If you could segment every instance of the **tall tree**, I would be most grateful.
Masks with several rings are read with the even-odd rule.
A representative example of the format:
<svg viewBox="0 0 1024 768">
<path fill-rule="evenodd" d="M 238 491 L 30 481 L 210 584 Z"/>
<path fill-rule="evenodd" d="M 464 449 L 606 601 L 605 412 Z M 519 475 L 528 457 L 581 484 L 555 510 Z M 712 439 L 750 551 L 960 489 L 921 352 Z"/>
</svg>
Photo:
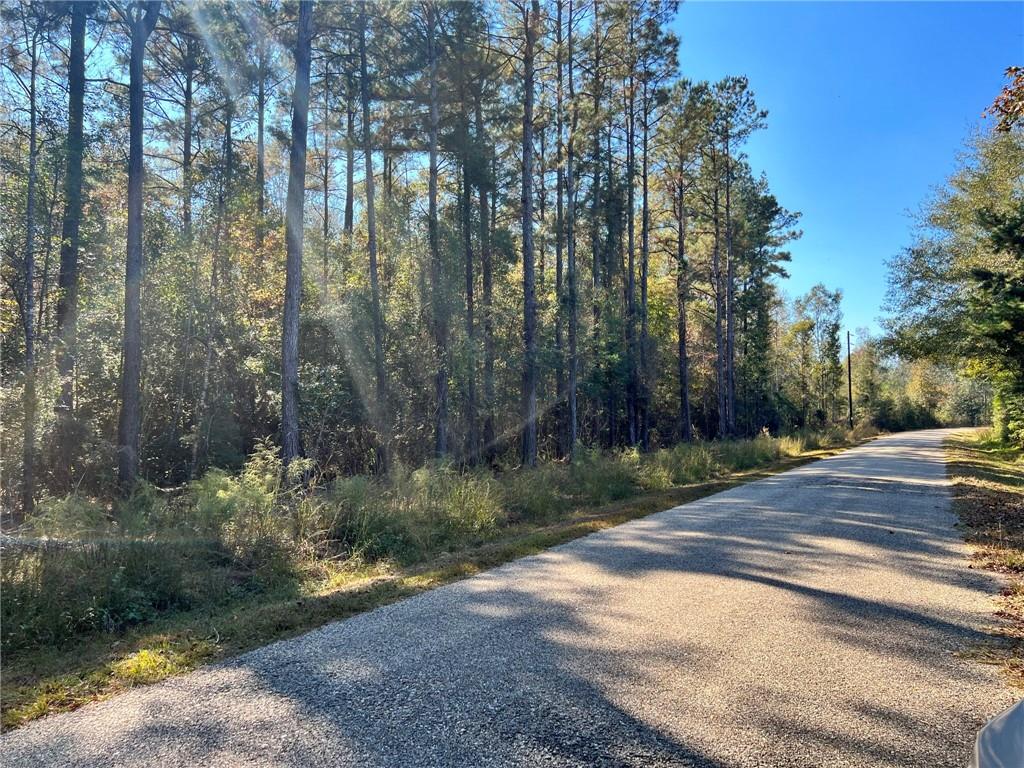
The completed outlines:
<svg viewBox="0 0 1024 768">
<path fill-rule="evenodd" d="M 299 316 L 302 276 L 303 238 L 303 209 L 304 205 L 307 144 L 312 26 L 312 0 L 300 0 L 295 49 L 295 82 L 292 99 L 291 145 L 289 159 L 289 175 L 286 208 L 286 275 L 282 341 L 282 454 L 286 464 L 303 455 L 299 421 L 299 382 L 298 369 L 299 347 Z"/>
<path fill-rule="evenodd" d="M 477 77 L 474 89 L 474 135 L 480 151 L 478 175 L 478 237 L 481 260 L 483 340 L 484 363 L 483 368 L 483 439 L 485 458 L 489 465 L 494 465 L 497 453 L 495 422 L 495 353 L 493 285 L 493 253 L 492 248 L 490 206 L 488 197 L 493 187 L 493 176 L 490 172 L 491 161 L 483 115 L 484 77 Z"/>
<path fill-rule="evenodd" d="M 448 316 L 444 286 L 444 271 L 440 246 L 438 220 L 438 162 L 440 119 L 438 80 L 439 55 L 438 28 L 438 8 L 434 0 L 428 0 L 424 6 L 427 48 L 428 84 L 428 143 L 429 164 L 428 175 L 428 238 L 429 242 L 433 319 L 434 351 L 436 359 L 435 390 L 435 458 L 444 458 L 448 453 L 448 372 L 449 368 L 448 325 Z"/>
<path fill-rule="evenodd" d="M 710 96 L 704 84 L 694 86 L 682 80 L 673 88 L 668 118 L 658 129 L 664 171 L 662 179 L 666 189 L 675 226 L 676 313 L 677 323 L 677 367 L 679 391 L 678 416 L 680 439 L 687 443 L 693 439 L 692 415 L 690 401 L 690 379 L 687 314 L 691 280 L 687 247 L 690 219 L 691 199 L 697 180 L 697 168 L 700 158 L 700 150 L 705 139 L 705 128 L 710 108 Z"/>
<path fill-rule="evenodd" d="M 526 466 L 536 466 L 538 450 L 537 429 L 537 305 L 533 237 L 533 158 L 534 150 L 533 133 L 535 86 L 535 52 L 540 13 L 539 0 L 532 0 L 529 5 L 523 0 L 518 6 L 525 42 L 523 54 L 522 185 L 522 196 L 523 306 L 524 320 L 523 331 L 524 359 L 522 397 L 522 463 Z"/>
<path fill-rule="evenodd" d="M 41 48 L 44 20 L 37 6 L 23 2 L 19 7 L 24 49 L 22 53 L 27 59 L 27 84 L 19 74 L 18 81 L 27 97 L 29 119 L 28 140 L 28 167 L 25 212 L 25 231 L 23 269 L 23 290 L 20 303 L 24 333 L 24 359 L 22 481 L 21 515 L 30 516 L 34 510 L 35 486 L 36 379 L 36 357 L 35 346 L 37 331 L 34 304 L 35 300 L 36 212 L 39 148 L 39 100 L 38 85 L 40 78 Z"/>
<path fill-rule="evenodd" d="M 364 1 L 360 7 L 360 34 L 359 47 L 360 93 L 362 128 L 362 147 L 365 171 L 364 184 L 366 199 L 367 251 L 369 267 L 374 354 L 375 386 L 375 399 L 370 411 L 377 437 L 376 462 L 378 472 L 387 468 L 388 424 L 387 405 L 388 397 L 384 350 L 384 331 L 378 263 L 375 180 L 374 176 L 370 102 L 372 89 L 369 74 L 367 44 L 368 18 Z"/>
<path fill-rule="evenodd" d="M 63 454 L 62 461 L 71 477 L 73 460 L 70 454 L 74 447 L 68 422 L 74 411 L 74 372 L 77 350 L 80 230 L 82 215 L 82 195 L 84 135 L 85 53 L 86 21 L 92 8 L 89 2 L 70 3 L 71 19 L 68 64 L 68 130 L 65 144 L 64 203 L 58 284 L 59 290 L 56 309 L 57 363 L 60 382 L 60 393 L 57 401 L 58 437 Z"/>
<path fill-rule="evenodd" d="M 726 319 L 724 381 L 726 389 L 725 407 L 726 411 L 726 429 L 729 434 L 736 432 L 735 321 L 736 285 L 736 261 L 733 246 L 734 225 L 732 203 L 732 189 L 736 163 L 734 153 L 753 131 L 763 127 L 768 112 L 758 109 L 746 77 L 728 77 L 716 84 L 715 93 L 719 105 L 716 122 L 716 131 L 721 142 L 721 155 L 724 166 L 725 209 L 724 214 L 726 272 L 725 276 L 724 305 Z"/>
<path fill-rule="evenodd" d="M 161 0 L 148 0 L 130 4 L 122 9 L 122 17 L 129 27 L 131 44 L 129 63 L 129 149 L 127 207 L 127 250 L 125 280 L 125 301 L 121 385 L 121 407 L 118 431 L 118 478 L 122 493 L 130 493 L 135 485 L 138 471 L 141 423 L 142 326 L 141 319 L 141 286 L 143 267 L 143 193 L 144 158 L 143 137 L 144 113 L 144 63 L 146 43 L 157 23 L 161 5 Z"/>
<path fill-rule="evenodd" d="M 644 450 L 650 449 L 650 422 L 649 415 L 653 373 L 649 364 L 649 323 L 648 296 L 651 226 L 650 186 L 651 168 L 650 138 L 657 127 L 663 107 L 667 100 L 664 83 L 676 74 L 678 38 L 665 31 L 665 22 L 675 14 L 677 3 L 658 1 L 646 4 L 640 17 L 639 85 L 640 89 L 639 117 L 641 132 L 641 224 L 640 293 L 640 329 L 638 359 L 638 416 L 639 442 Z"/>
<path fill-rule="evenodd" d="M 578 428 L 577 399 L 578 373 L 578 287 L 576 255 L 576 210 L 575 143 L 579 119 L 576 99 L 574 71 L 574 1 L 569 0 L 567 19 L 567 84 L 570 115 L 566 154 L 565 184 L 566 190 L 566 236 L 568 328 L 569 355 L 567 391 L 567 437 L 566 452 L 570 457 L 575 452 Z"/>
</svg>

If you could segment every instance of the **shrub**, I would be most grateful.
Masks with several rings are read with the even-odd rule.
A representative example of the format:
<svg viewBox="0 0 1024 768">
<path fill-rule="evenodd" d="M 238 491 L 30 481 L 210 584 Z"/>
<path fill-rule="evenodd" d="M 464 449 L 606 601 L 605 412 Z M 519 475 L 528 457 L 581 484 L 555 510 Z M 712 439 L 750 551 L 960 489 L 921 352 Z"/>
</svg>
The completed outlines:
<svg viewBox="0 0 1024 768">
<path fill-rule="evenodd" d="M 284 469 L 276 448 L 268 441 L 261 441 L 237 477 L 218 470 L 211 470 L 190 485 L 190 523 L 193 530 L 217 534 L 238 565 L 253 570 L 264 570 L 266 576 L 278 576 L 288 568 L 290 545 L 288 507 L 296 499 L 294 490 L 287 490 L 283 483 Z M 303 472 L 305 467 L 290 468 L 290 471 Z"/>
<path fill-rule="evenodd" d="M 386 490 L 377 482 L 364 476 L 355 476 L 336 480 L 329 489 L 324 510 L 327 540 L 349 554 L 370 560 L 386 558 L 406 559 L 414 548 L 407 520 L 402 519 L 394 505 L 388 503 Z"/>
<path fill-rule="evenodd" d="M 721 462 L 725 467 L 735 470 L 748 470 L 778 460 L 781 455 L 781 450 L 777 441 L 770 437 L 764 435 L 760 435 L 753 439 L 724 441 L 716 444 L 715 449 L 719 456 Z"/>
<path fill-rule="evenodd" d="M 567 512 L 573 504 L 568 467 L 560 463 L 547 463 L 534 468 L 525 468 L 509 471 L 500 476 L 505 508 L 512 519 L 519 521 L 540 522 L 553 519 Z"/>
<path fill-rule="evenodd" d="M 3 599 L 0 603 L 0 643 L 5 651 L 42 645 L 60 645 L 76 635 L 96 631 L 117 631 L 152 619 L 158 612 L 191 607 L 196 602 L 228 596 L 224 574 L 217 575 L 214 569 L 227 563 L 226 553 L 214 542 L 193 540 L 182 542 L 122 540 L 115 539 L 68 547 L 49 546 L 4 551 L 0 566 Z"/>
<path fill-rule="evenodd" d="M 641 487 L 640 466 L 640 456 L 636 449 L 609 453 L 596 450 L 581 451 L 570 466 L 570 476 L 573 495 L 579 503 L 599 505 L 631 496 Z"/>
<path fill-rule="evenodd" d="M 682 485 L 707 481 L 716 477 L 724 471 L 716 454 L 707 443 L 694 443 L 692 444 L 680 444 L 656 453 L 653 460 L 662 464 L 673 485 Z"/>
<path fill-rule="evenodd" d="M 98 502 L 77 494 L 70 494 L 62 498 L 45 497 L 38 504 L 35 512 L 26 523 L 26 532 L 34 536 L 65 539 L 78 539 L 103 535 L 109 532 L 110 520 L 106 508 Z"/>
</svg>

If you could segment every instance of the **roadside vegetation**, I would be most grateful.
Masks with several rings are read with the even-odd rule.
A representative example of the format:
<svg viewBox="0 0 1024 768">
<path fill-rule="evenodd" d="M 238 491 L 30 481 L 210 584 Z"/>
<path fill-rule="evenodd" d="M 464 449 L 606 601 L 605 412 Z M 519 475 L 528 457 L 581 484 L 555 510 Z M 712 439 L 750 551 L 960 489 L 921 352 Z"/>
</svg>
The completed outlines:
<svg viewBox="0 0 1024 768">
<path fill-rule="evenodd" d="M 386 478 L 352 477 L 321 483 L 289 484 L 276 451 L 268 445 L 254 453 L 238 476 L 215 471 L 172 496 L 146 486 L 128 500 L 112 506 L 77 496 L 45 500 L 25 531 L 36 536 L 5 540 L 2 564 L 3 725 L 8 728 L 50 712 L 64 710 L 135 685 L 152 683 L 211 661 L 372 608 L 599 529 L 624 522 L 826 454 L 870 433 L 864 428 L 855 434 L 840 430 L 789 437 L 698 443 L 642 454 L 636 451 L 583 452 L 572 463 L 552 462 L 530 470 L 460 472 L 445 465 L 409 471 L 397 466 Z"/>
<path fill-rule="evenodd" d="M 998 664 L 1015 687 L 1024 689 L 1024 449 L 999 440 L 994 431 L 986 430 L 975 434 L 962 434 L 951 438 L 947 446 L 949 461 L 947 472 L 954 485 L 954 505 L 967 540 L 972 546 L 973 566 L 1000 573 L 1006 584 L 996 599 L 996 619 L 989 631 L 995 642 L 973 650 L 971 655 L 984 662 Z"/>
</svg>

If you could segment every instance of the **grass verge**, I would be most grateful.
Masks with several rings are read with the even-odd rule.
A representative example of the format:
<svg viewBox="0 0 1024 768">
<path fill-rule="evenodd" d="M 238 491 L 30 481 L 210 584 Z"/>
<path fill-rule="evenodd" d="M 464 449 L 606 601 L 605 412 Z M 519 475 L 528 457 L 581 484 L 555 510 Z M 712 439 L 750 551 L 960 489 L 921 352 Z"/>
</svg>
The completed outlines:
<svg viewBox="0 0 1024 768">
<path fill-rule="evenodd" d="M 965 538 L 971 546 L 971 566 L 999 573 L 1004 579 L 1004 586 L 995 601 L 995 621 L 987 630 L 993 641 L 971 650 L 967 655 L 984 663 L 998 665 L 1014 688 L 1024 689 L 1024 450 L 996 442 L 988 432 L 954 434 L 947 443 L 947 474 L 953 483 L 954 505 Z"/>
<path fill-rule="evenodd" d="M 139 685 L 146 685 L 324 625 L 472 575 L 501 564 L 601 530 L 838 453 L 845 447 L 809 451 L 753 470 L 737 471 L 714 481 L 684 485 L 646 493 L 591 509 L 574 511 L 554 522 L 512 524 L 496 540 L 433 558 L 427 562 L 404 568 L 389 564 L 349 565 L 305 581 L 299 589 L 292 587 L 217 606 L 168 614 L 154 621 L 116 636 L 94 634 L 69 648 L 43 647 L 5 659 L 0 697 L 3 728 L 10 729 L 51 713 L 67 711 Z"/>
</svg>

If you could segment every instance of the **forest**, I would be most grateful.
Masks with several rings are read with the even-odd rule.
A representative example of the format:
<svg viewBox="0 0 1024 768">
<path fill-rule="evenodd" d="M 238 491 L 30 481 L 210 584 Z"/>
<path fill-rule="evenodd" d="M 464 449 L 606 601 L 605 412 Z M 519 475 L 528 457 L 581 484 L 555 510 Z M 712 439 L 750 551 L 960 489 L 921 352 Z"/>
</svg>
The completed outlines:
<svg viewBox="0 0 1024 768">
<path fill-rule="evenodd" d="M 577 511 L 798 458 L 887 430 L 996 421 L 1005 440 L 1024 440 L 1022 293 L 1020 76 L 991 107 L 1001 124 L 975 138 L 973 155 L 928 208 L 920 242 L 892 261 L 890 316 L 882 336 L 844 328 L 841 286 L 817 285 L 799 297 L 785 292 L 790 244 L 801 236 L 799 219 L 744 153 L 747 140 L 770 123 L 746 75 L 695 83 L 680 71 L 671 0 L 505 0 L 501 2 L 22 2 L 3 5 L 0 123 L 0 246 L 2 253 L 0 496 L 5 531 L 63 544 L 4 556 L 3 649 L 22 652 L 102 631 L 123 631 L 167 614 L 288 589 L 329 590 L 344 568 L 414 562 Z"/>
<path fill-rule="evenodd" d="M 78 491 L 101 497 L 132 494 L 139 481 L 170 488 L 198 478 L 210 468 L 237 469 L 264 439 L 280 446 L 285 464 L 301 456 L 324 477 L 385 472 L 392 463 L 509 466 L 572 456 L 580 446 L 655 448 L 682 441 L 784 434 L 848 422 L 840 291 L 820 286 L 790 302 L 779 289 L 799 220 L 744 157 L 744 141 L 768 122 L 745 76 L 694 84 L 678 71 L 673 3 L 529 3 L 511 4 L 27 3 L 4 8 L 3 196 L 4 510 L 29 516 L 38 498 Z M 896 388 L 884 428 L 939 420 L 934 398 L 914 410 L 904 387 Z M 864 404 L 854 418 L 871 418 L 877 404 Z M 944 418 L 978 420 L 974 411 Z"/>
</svg>

